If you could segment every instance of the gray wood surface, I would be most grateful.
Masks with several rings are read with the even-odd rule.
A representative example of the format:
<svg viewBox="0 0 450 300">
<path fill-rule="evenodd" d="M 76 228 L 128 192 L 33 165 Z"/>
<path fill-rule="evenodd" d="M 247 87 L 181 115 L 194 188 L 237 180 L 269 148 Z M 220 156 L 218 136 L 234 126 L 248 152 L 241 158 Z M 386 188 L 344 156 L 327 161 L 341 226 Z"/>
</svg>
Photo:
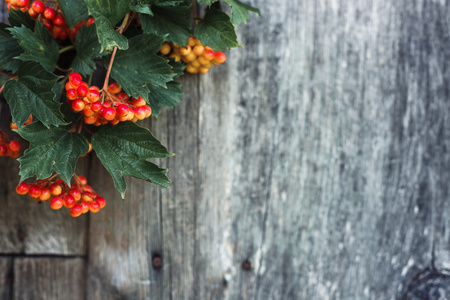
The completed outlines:
<svg viewBox="0 0 450 300">
<path fill-rule="evenodd" d="M 173 186 L 165 191 L 129 177 L 126 199 L 122 202 L 106 172 L 95 158 L 87 158 L 80 167 L 97 191 L 107 199 L 107 206 L 98 214 L 74 220 L 14 194 L 15 174 L 0 176 L 0 192 L 4 209 L 0 210 L 0 293 L 4 300 L 32 297 L 32 290 L 24 287 L 36 278 L 65 278 L 76 285 L 61 291 L 50 285 L 44 285 L 44 295 L 60 295 L 64 292 L 90 299 L 449 299 L 450 239 L 449 169 L 450 161 L 450 1 L 439 0 L 359 1 L 317 0 L 280 1 L 249 0 L 245 2 L 261 8 L 262 18 L 252 16 L 248 25 L 238 28 L 239 41 L 247 46 L 228 52 L 227 62 L 203 76 L 189 75 L 182 78 L 185 94 L 182 104 L 175 109 L 164 109 L 158 120 L 144 122 L 175 156 L 157 163 L 169 168 Z M 8 159 L 1 159 L 0 170 L 13 170 L 17 164 Z M 13 271 L 14 285 L 7 283 Z M 7 123 L 3 108 L 1 124 Z"/>
</svg>

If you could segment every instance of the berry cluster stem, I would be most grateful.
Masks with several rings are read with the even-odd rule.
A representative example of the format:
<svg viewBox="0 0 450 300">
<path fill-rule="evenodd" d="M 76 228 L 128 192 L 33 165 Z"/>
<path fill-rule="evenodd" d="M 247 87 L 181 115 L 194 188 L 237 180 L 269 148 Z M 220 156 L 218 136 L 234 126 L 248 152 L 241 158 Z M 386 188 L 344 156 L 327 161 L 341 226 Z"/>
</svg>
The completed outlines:
<svg viewBox="0 0 450 300">
<path fill-rule="evenodd" d="M 109 83 L 109 78 L 111 70 L 115 56 L 117 52 L 117 46 L 115 46 L 113 50 L 105 78 L 104 84 L 102 89 L 103 91 L 103 96 L 107 88 L 107 87 Z M 128 19 L 130 15 L 130 12 L 128 12 L 125 16 L 121 25 L 119 28 L 119 33 L 122 34 L 126 25 L 127 25 Z M 104 99 L 104 98 L 102 95 L 102 104 Z"/>
</svg>

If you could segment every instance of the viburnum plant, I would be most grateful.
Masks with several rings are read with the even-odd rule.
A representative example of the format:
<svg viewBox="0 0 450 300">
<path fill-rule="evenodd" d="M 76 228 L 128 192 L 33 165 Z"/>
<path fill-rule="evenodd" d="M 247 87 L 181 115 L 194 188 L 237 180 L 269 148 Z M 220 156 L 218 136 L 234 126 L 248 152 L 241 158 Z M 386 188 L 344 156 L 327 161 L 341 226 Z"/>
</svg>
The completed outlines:
<svg viewBox="0 0 450 300">
<path fill-rule="evenodd" d="M 182 99 L 181 84 L 174 80 L 185 72 L 206 74 L 212 65 L 219 65 L 227 60 L 222 50 L 239 47 L 235 31 L 237 25 L 247 22 L 250 13 L 260 11 L 237 0 L 61 0 L 55 1 L 5 0 L 9 11 L 9 25 L 0 23 L 0 74 L 3 78 L 0 93 L 6 100 L 12 115 L 11 128 L 31 143 L 20 158 L 20 181 L 16 189 L 18 194 L 28 195 L 38 202 L 49 201 L 52 209 L 68 208 L 72 216 L 98 211 L 105 206 L 105 199 L 95 192 L 84 177 L 75 173 L 77 161 L 92 150 L 110 174 L 118 191 L 125 197 L 126 185 L 124 176 L 131 176 L 151 182 L 163 188 L 169 187 L 168 171 L 147 160 L 153 158 L 166 158 L 173 155 L 146 129 L 135 122 L 159 114 L 162 107 L 175 107 Z M 0 130 L 0 156 L 19 157 L 20 145 Z M 104 78 L 103 84 L 96 86 L 91 83 L 94 71 L 103 69 Z M 221 9 L 228 5 L 232 8 L 229 14 Z M 199 11 L 205 12 L 200 19 Z"/>
</svg>

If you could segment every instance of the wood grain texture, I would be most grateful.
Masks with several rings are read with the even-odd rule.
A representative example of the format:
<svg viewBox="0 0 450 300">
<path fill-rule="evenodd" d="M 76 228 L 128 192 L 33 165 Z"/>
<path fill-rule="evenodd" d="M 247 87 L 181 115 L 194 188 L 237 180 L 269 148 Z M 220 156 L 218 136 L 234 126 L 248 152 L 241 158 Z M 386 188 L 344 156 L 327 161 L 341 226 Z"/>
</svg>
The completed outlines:
<svg viewBox="0 0 450 300">
<path fill-rule="evenodd" d="M 168 169 L 172 187 L 165 191 L 136 179 L 127 179 L 128 188 L 125 201 L 121 200 L 108 175 L 96 159 L 82 163 L 95 189 L 107 199 L 107 206 L 99 214 L 74 220 L 10 193 L 18 179 L 0 176 L 0 190 L 6 209 L 0 211 L 0 246 L 3 253 L 55 253 L 88 256 L 84 268 L 82 258 L 0 258 L 0 295 L 32 297 L 34 290 L 23 287 L 33 278 L 68 274 L 75 287 L 64 292 L 92 299 L 396 299 L 419 299 L 431 284 L 440 293 L 448 293 L 448 288 L 437 289 L 436 284 L 448 285 L 448 275 L 441 276 L 432 268 L 450 269 L 449 165 L 450 131 L 450 2 L 441 0 L 360 1 L 318 0 L 281 1 L 254 0 L 245 2 L 261 8 L 263 17 L 252 16 L 248 25 L 238 28 L 239 41 L 247 46 L 229 52 L 227 62 L 204 76 L 186 75 L 182 80 L 185 96 L 181 105 L 174 110 L 164 109 L 158 120 L 143 123 L 177 156 L 157 162 Z M 5 282 L 5 270 L 13 267 L 15 278 L 13 289 Z M 63 295 L 56 287 L 46 283 L 44 295 Z M 16 168 L 12 160 L 0 161 L 0 171 Z M 162 260 L 162 268 L 155 268 L 153 259 L 158 255 Z"/>
<path fill-rule="evenodd" d="M 0 260 L 0 299 L 3 300 L 8 300 L 12 298 L 13 288 L 13 259 L 9 257 L 1 257 Z"/>
<path fill-rule="evenodd" d="M 77 300 L 85 298 L 85 264 L 83 259 L 79 258 L 14 258 L 14 291 L 12 299 L 16 300 L 29 299 L 40 299 L 44 300 L 63 299 L 69 299 Z"/>
</svg>

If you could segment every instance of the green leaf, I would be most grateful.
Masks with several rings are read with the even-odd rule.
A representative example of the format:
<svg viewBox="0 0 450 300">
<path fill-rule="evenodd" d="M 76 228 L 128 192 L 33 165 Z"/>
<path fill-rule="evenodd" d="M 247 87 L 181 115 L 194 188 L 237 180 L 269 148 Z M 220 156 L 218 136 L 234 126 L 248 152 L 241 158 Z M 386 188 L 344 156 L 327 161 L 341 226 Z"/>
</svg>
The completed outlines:
<svg viewBox="0 0 450 300">
<path fill-rule="evenodd" d="M 36 175 L 37 179 L 44 179 L 50 177 L 55 171 L 70 187 L 70 181 L 75 171 L 76 163 L 80 156 L 86 154 L 89 148 L 88 142 L 81 134 L 74 132 L 70 132 L 69 126 L 54 127 L 48 128 L 39 122 L 34 122 L 19 129 L 18 132 L 22 137 L 30 142 L 30 146 L 24 153 L 23 157 L 19 158 L 21 182 L 26 179 Z"/>
<path fill-rule="evenodd" d="M 152 110 L 152 116 L 158 117 L 161 110 L 161 106 L 170 107 L 174 107 L 180 103 L 182 99 L 183 95 L 183 91 L 181 89 L 181 84 L 177 82 L 174 81 L 167 83 L 167 88 L 157 87 L 150 84 L 149 83 L 148 87 L 150 91 L 149 96 L 149 103 Z"/>
<path fill-rule="evenodd" d="M 198 0 L 196 1 L 200 4 L 205 4 L 210 5 L 218 1 L 219 0 Z"/>
<path fill-rule="evenodd" d="M 97 30 L 97 34 L 101 45 L 101 52 L 106 51 L 112 51 L 115 46 L 125 51 L 128 47 L 128 40 L 114 29 L 114 27 L 125 15 L 129 10 L 131 0 L 84 0 L 87 4 L 89 13 L 94 17 Z"/>
<path fill-rule="evenodd" d="M 260 10 L 249 5 L 243 3 L 238 0 L 223 0 L 226 2 L 231 6 L 232 10 L 232 16 L 231 21 L 234 25 L 238 25 L 242 23 L 246 24 L 249 18 L 249 11 L 259 14 L 257 15 L 261 15 Z"/>
<path fill-rule="evenodd" d="M 17 79 L 8 81 L 5 85 L 4 91 L 4 95 L 8 104 L 11 109 L 13 121 L 20 127 L 26 122 L 31 113 L 47 127 L 51 125 L 57 126 L 66 124 L 63 116 L 60 110 L 60 103 L 55 101 L 55 94 L 52 90 L 60 77 L 48 72 L 39 64 L 32 62 L 25 62 L 20 65 L 17 74 Z"/>
<path fill-rule="evenodd" d="M 148 91 L 147 84 L 151 83 L 158 86 L 165 86 L 167 82 L 171 81 L 176 74 L 173 72 L 171 67 L 163 57 L 156 55 L 159 50 L 163 40 L 162 38 L 154 35 L 146 34 L 142 34 L 129 39 L 129 49 L 125 51 L 118 51 L 111 70 L 111 76 L 117 81 L 127 94 L 136 98 L 140 96 L 148 101 Z"/>
<path fill-rule="evenodd" d="M 55 70 L 58 58 L 59 58 L 59 51 L 58 46 L 47 29 L 40 22 L 36 22 L 35 25 L 34 32 L 25 26 L 11 28 L 7 28 L 12 34 L 14 38 L 18 39 L 18 44 L 26 51 L 17 57 L 23 61 L 35 61 L 40 63 L 47 71 L 52 72 Z"/>
<path fill-rule="evenodd" d="M 5 29 L 9 27 L 5 24 L 1 23 L 0 26 L 0 69 L 6 70 L 15 73 L 18 69 L 21 62 L 20 60 L 14 58 L 20 55 L 24 51 L 19 45 L 16 39 L 14 39 L 10 33 Z"/>
<path fill-rule="evenodd" d="M 166 6 L 171 6 L 184 2 L 184 0 L 132 0 L 130 5 L 130 9 L 137 12 L 144 14 L 148 14 L 153 15 L 153 13 L 151 7 L 155 5 Z"/>
<path fill-rule="evenodd" d="M 168 170 L 160 168 L 156 165 L 146 160 L 150 158 L 165 158 L 173 155 L 154 137 L 148 129 L 140 127 L 136 124 L 131 122 L 121 122 L 115 126 L 109 125 L 103 126 L 92 138 L 91 142 L 96 154 L 102 163 L 111 175 L 116 187 L 121 194 L 123 199 L 126 189 L 126 184 L 124 176 L 131 176 L 151 182 L 164 188 L 168 188 L 170 181 L 166 175 Z"/>
<path fill-rule="evenodd" d="M 81 21 L 85 20 L 89 17 L 88 10 L 86 4 L 83 0 L 58 0 L 59 5 L 64 15 L 66 22 L 70 28 L 72 28 L 78 23 Z"/>
<path fill-rule="evenodd" d="M 93 58 L 100 56 L 101 46 L 98 40 L 96 32 L 95 23 L 88 27 L 84 25 L 80 27 L 77 33 L 75 41 L 75 47 L 77 51 L 77 54 L 72 64 L 74 71 L 79 73 L 85 75 L 89 74 L 96 69 L 96 65 Z"/>
<path fill-rule="evenodd" d="M 36 21 L 31 18 L 28 12 L 23 12 L 19 10 L 17 10 L 11 9 L 9 13 L 8 20 L 11 26 L 16 27 L 20 27 L 23 25 L 29 29 L 33 29 L 35 26 Z"/>
<path fill-rule="evenodd" d="M 203 20 L 195 27 L 194 32 L 194 36 L 200 40 L 202 44 L 210 47 L 217 51 L 221 51 L 225 49 L 229 49 L 233 47 L 237 47 L 242 46 L 237 42 L 237 38 L 233 24 L 232 24 L 229 16 L 224 12 L 219 9 L 213 7 L 208 10 Z"/>
<path fill-rule="evenodd" d="M 170 58 L 168 62 L 169 64 L 172 68 L 172 70 L 176 75 L 174 76 L 175 78 L 180 76 L 184 74 L 184 71 L 186 67 L 186 64 L 181 61 L 176 62 L 174 58 Z"/>
<path fill-rule="evenodd" d="M 146 14 L 140 14 L 140 19 L 144 33 L 152 33 L 157 35 L 164 36 L 166 41 L 170 41 L 183 46 L 187 44 L 188 38 L 192 35 L 190 31 L 191 29 L 190 23 L 191 13 L 191 6 L 157 7 L 159 6 L 153 7 L 153 16 Z"/>
</svg>

